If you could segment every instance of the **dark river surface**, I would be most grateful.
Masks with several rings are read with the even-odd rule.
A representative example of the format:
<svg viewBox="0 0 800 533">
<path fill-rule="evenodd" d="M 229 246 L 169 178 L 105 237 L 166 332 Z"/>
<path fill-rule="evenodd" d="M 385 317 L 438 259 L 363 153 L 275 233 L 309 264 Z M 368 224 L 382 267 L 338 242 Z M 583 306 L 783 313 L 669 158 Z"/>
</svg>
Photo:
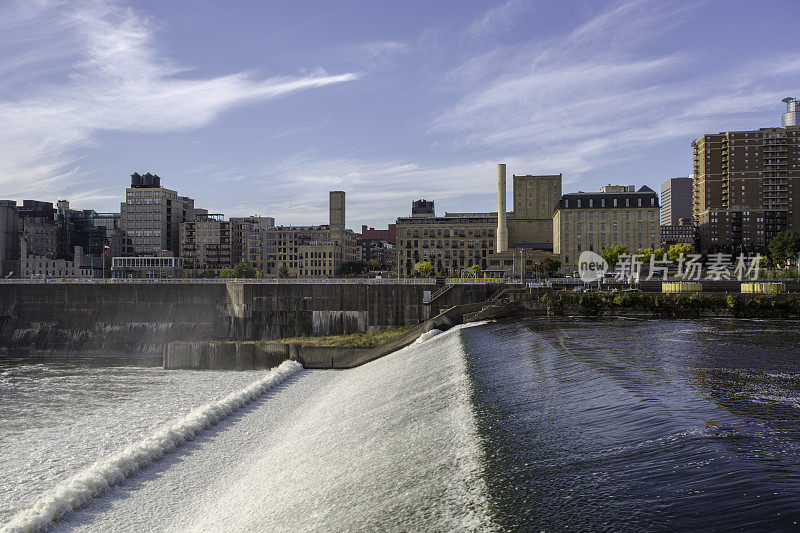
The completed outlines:
<svg viewBox="0 0 800 533">
<path fill-rule="evenodd" d="M 800 519 L 800 355 L 798 323 L 748 320 L 652 320 L 564 318 L 501 322 L 462 330 L 479 431 L 484 451 L 488 497 L 496 525 L 508 530 L 574 530 L 653 531 L 798 530 Z"/>
</svg>

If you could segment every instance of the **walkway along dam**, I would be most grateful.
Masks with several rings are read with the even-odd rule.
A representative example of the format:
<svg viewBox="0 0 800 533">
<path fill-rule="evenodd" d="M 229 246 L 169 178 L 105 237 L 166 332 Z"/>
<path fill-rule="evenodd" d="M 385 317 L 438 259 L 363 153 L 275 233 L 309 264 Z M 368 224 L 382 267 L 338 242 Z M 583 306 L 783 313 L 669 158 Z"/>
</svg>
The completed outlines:
<svg viewBox="0 0 800 533">
<path fill-rule="evenodd" d="M 454 285 L 429 303 L 424 303 L 426 292 L 436 293 L 437 285 L 430 283 L 375 282 L 307 283 L 297 280 L 290 283 L 265 283 L 236 281 L 213 283 L 124 282 L 86 283 L 30 282 L 0 283 L 0 357 L 55 357 L 72 356 L 140 358 L 161 362 L 164 344 L 175 341 L 243 341 L 268 340 L 305 335 L 326 335 L 363 332 L 378 328 L 417 325 L 458 304 L 485 301 L 498 287 L 490 284 Z"/>
</svg>

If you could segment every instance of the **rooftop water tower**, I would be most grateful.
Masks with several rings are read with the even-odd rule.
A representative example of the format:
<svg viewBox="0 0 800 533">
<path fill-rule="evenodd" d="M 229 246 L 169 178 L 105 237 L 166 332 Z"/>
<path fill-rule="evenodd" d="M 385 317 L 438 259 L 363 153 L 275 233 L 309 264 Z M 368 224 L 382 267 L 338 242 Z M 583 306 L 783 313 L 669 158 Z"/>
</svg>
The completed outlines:
<svg viewBox="0 0 800 533">
<path fill-rule="evenodd" d="M 787 111 L 782 114 L 782 125 L 783 127 L 800 125 L 800 101 L 792 97 L 788 97 L 781 100 L 787 104 Z"/>
</svg>

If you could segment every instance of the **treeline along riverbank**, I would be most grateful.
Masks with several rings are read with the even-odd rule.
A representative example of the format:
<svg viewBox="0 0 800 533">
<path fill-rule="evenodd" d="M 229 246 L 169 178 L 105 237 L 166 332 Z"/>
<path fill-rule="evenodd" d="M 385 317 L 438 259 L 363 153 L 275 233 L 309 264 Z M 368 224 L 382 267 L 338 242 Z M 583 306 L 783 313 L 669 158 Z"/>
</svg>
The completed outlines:
<svg viewBox="0 0 800 533">
<path fill-rule="evenodd" d="M 800 294 L 766 295 L 721 294 L 717 293 L 665 294 L 596 292 L 585 293 L 549 292 L 533 299 L 521 298 L 522 307 L 551 315 L 615 316 L 622 315 L 680 318 L 716 317 L 769 318 L 800 318 Z"/>
</svg>

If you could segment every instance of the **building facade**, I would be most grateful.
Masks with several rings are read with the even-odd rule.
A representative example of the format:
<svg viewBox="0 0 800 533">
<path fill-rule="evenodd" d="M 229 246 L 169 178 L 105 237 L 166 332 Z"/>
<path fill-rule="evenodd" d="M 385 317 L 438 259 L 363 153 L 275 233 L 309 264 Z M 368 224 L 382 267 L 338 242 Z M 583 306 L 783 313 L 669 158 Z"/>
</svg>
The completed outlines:
<svg viewBox="0 0 800 533">
<path fill-rule="evenodd" d="M 554 253 L 560 256 L 563 270 L 573 270 L 581 252 L 587 250 L 599 253 L 607 246 L 616 244 L 627 245 L 631 252 L 648 247 L 657 248 L 661 245 L 660 224 L 660 213 L 658 195 L 647 186 L 643 186 L 636 192 L 612 192 L 617 188 L 605 187 L 599 192 L 582 192 L 566 194 L 561 197 L 553 217 L 553 229 Z"/>
<path fill-rule="evenodd" d="M 360 238 L 367 240 L 379 240 L 394 244 L 396 239 L 396 224 L 388 224 L 387 229 L 383 230 L 381 229 L 377 229 L 363 225 L 361 231 Z"/>
<path fill-rule="evenodd" d="M 680 218 L 677 224 L 671 225 L 661 225 L 661 242 L 662 246 L 669 246 L 675 244 L 695 244 L 695 226 L 690 218 Z"/>
<path fill-rule="evenodd" d="M 170 279 L 182 277 L 182 263 L 181 258 L 167 255 L 164 253 L 160 252 L 155 256 L 129 257 L 116 257 L 112 259 L 112 277 L 118 279 Z"/>
<path fill-rule="evenodd" d="M 414 264 L 428 261 L 436 274 L 443 273 L 449 276 L 456 276 L 463 270 L 477 264 L 484 270 L 488 268 L 490 256 L 495 253 L 495 241 L 498 222 L 496 213 L 447 213 L 442 217 L 436 217 L 433 202 L 419 200 L 412 203 L 412 216 L 398 218 L 396 225 L 397 270 L 399 277 L 414 277 Z"/>
<path fill-rule="evenodd" d="M 800 126 L 792 124 L 791 106 L 797 102 L 787 98 L 787 112 L 783 117 L 784 127 L 762 128 L 758 130 L 725 132 L 704 135 L 692 142 L 694 172 L 693 193 L 693 212 L 700 249 L 704 251 L 762 251 L 776 234 L 784 230 L 800 228 L 800 195 L 794 193 L 800 186 Z"/>
<path fill-rule="evenodd" d="M 167 250 L 179 255 L 180 247 L 179 235 L 181 223 L 186 221 L 187 215 L 194 210 L 194 202 L 191 198 L 179 196 L 176 191 L 161 187 L 160 177 L 148 173 L 142 176 L 134 172 L 131 176 L 131 187 L 126 189 L 126 199 L 121 205 L 121 227 L 125 237 L 124 254 L 130 256 L 143 256 L 152 255 Z"/>
<path fill-rule="evenodd" d="M 19 277 L 25 279 L 70 278 L 81 278 L 79 279 L 102 277 L 103 273 L 102 261 L 100 257 L 85 256 L 81 247 L 75 247 L 72 256 L 73 260 L 58 259 L 54 257 L 37 256 L 29 254 L 25 237 L 23 237 L 21 244 L 20 273 Z"/>
<path fill-rule="evenodd" d="M 445 217 L 435 217 L 434 201 L 420 200 L 413 202 L 411 216 L 398 218 L 396 228 L 397 271 L 400 278 L 413 276 L 415 263 L 429 261 L 437 275 L 460 276 L 465 269 L 477 264 L 481 270 L 496 270 L 521 275 L 525 265 L 531 266 L 536 260 L 551 254 L 553 250 L 553 211 L 561 196 L 563 175 L 513 175 L 512 211 L 506 212 L 506 164 L 498 164 L 498 212 L 470 213 L 445 213 Z"/>
<path fill-rule="evenodd" d="M 123 254 L 124 237 L 121 226 L 121 217 L 120 213 L 95 213 L 93 220 L 93 224 L 96 228 L 100 228 L 105 232 L 108 249 L 108 257 L 115 257 Z"/>
<path fill-rule="evenodd" d="M 204 214 L 196 216 L 195 220 L 181 223 L 179 232 L 180 238 L 180 256 L 185 270 L 197 272 L 210 270 L 216 274 L 220 269 L 232 266 L 231 243 L 231 222 L 224 220 L 223 214 Z"/>
<path fill-rule="evenodd" d="M 263 230 L 275 227 L 275 219 L 271 217 L 249 216 L 251 217 L 231 217 L 231 261 L 234 265 L 249 260 L 248 245 L 250 236 L 254 231 Z"/>
<path fill-rule="evenodd" d="M 341 191 L 331 191 L 329 195 L 329 225 L 263 227 L 263 225 L 251 228 L 247 245 L 248 260 L 268 278 L 275 278 L 285 274 L 290 277 L 329 277 L 337 275 L 344 262 L 354 261 L 358 258 L 357 235 L 351 230 L 345 228 L 345 193 Z"/>
<path fill-rule="evenodd" d="M 669 179 L 661 184 L 661 199 L 660 224 L 663 226 L 677 225 L 679 219 L 683 218 L 692 220 L 692 201 L 693 181 L 692 177 L 678 177 Z"/>
<path fill-rule="evenodd" d="M 17 272 L 19 268 L 20 246 L 20 219 L 16 201 L 10 200 L 0 200 L 0 275 L 5 277 Z"/>
<path fill-rule="evenodd" d="M 507 214 L 508 244 L 509 249 L 525 247 L 546 251 L 552 251 L 553 245 L 553 237 L 552 216 L 562 194 L 562 174 L 555 175 L 513 175 L 513 210 Z"/>
</svg>

